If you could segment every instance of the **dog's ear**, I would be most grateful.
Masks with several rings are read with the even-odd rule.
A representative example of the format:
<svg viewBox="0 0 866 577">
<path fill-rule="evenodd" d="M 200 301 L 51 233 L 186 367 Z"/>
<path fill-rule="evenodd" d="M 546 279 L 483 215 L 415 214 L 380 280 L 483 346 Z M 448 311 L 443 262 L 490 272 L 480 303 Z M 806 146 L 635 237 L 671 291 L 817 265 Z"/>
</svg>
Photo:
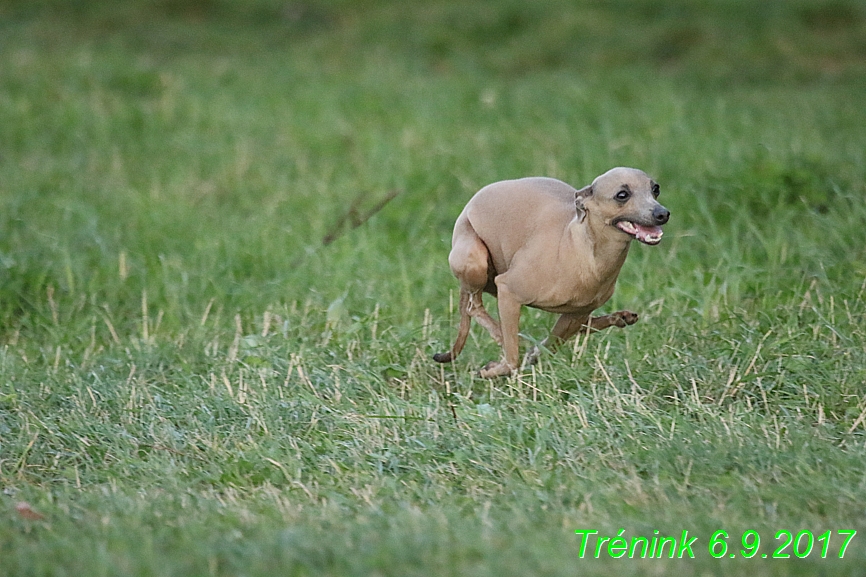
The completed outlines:
<svg viewBox="0 0 866 577">
<path fill-rule="evenodd" d="M 582 223 L 585 219 L 586 215 L 586 209 L 584 204 L 585 200 L 592 196 L 593 192 L 591 184 L 575 192 L 575 206 L 578 218 L 578 222 Z"/>
</svg>

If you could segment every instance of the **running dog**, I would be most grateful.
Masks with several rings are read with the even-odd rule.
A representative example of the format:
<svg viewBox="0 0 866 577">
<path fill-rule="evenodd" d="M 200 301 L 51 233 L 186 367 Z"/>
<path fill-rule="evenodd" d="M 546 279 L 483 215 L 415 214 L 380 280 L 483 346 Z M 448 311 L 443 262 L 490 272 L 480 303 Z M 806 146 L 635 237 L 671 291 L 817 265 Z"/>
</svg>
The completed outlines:
<svg viewBox="0 0 866 577">
<path fill-rule="evenodd" d="M 637 322 L 638 315 L 627 310 L 593 318 L 591 314 L 612 296 L 617 278 L 633 239 L 649 245 L 659 244 L 663 234 L 661 226 L 668 222 L 671 213 L 658 202 L 659 186 L 641 170 L 619 167 L 608 171 L 580 190 L 556 179 L 535 177 L 497 182 L 484 187 L 472 197 L 456 221 L 449 260 L 451 270 L 460 283 L 460 322 L 456 341 L 448 352 L 436 354 L 434 360 L 441 363 L 452 362 L 465 346 L 472 317 L 484 327 L 503 350 L 502 360 L 489 362 L 479 373 L 484 378 L 509 375 L 519 368 L 518 330 L 521 307 L 528 306 L 561 315 L 550 334 L 540 345 L 527 351 L 524 364 L 537 362 L 540 347 L 553 351 L 563 342 L 581 331 L 598 331 L 612 326 L 623 327 Z M 489 315 L 482 302 L 482 291 L 491 294 L 498 299 L 499 322 Z"/>
</svg>

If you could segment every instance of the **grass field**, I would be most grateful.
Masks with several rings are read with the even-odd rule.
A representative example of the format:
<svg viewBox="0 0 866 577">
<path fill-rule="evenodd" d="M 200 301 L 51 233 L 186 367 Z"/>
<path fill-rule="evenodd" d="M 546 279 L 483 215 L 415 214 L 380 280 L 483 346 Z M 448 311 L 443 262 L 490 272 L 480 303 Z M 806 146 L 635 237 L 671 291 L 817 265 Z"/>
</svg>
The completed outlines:
<svg viewBox="0 0 866 577">
<path fill-rule="evenodd" d="M 0 575 L 733 575 L 866 575 L 866 6 L 854 0 L 687 0 L 344 2 L 181 0 L 74 3 L 12 0 L 0 8 Z M 672 217 L 660 247 L 634 246 L 606 311 L 627 308 L 642 314 L 638 325 L 580 340 L 515 378 L 485 381 L 474 373 L 499 351 L 477 325 L 459 362 L 443 368 L 431 360 L 456 334 L 456 283 L 446 266 L 452 225 L 468 197 L 489 181 L 546 174 L 580 186 L 617 164 L 642 168 L 658 180 Z M 694 536 L 693 558 L 614 558 L 593 539 L 580 559 L 582 537 L 574 531 L 599 531 L 600 536 Z M 546 336 L 554 317 L 528 309 L 522 316 L 523 347 Z M 728 533 L 728 550 L 709 550 L 710 538 L 720 528 Z M 847 530 L 859 530 L 838 558 Z"/>
</svg>

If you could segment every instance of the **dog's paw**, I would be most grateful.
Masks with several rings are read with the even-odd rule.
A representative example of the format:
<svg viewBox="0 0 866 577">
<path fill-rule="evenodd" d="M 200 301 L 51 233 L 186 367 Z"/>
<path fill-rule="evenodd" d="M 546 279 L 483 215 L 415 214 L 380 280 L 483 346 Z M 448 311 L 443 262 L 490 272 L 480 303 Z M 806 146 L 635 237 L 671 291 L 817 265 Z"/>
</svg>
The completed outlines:
<svg viewBox="0 0 866 577">
<path fill-rule="evenodd" d="M 615 322 L 615 326 L 622 328 L 633 324 L 637 322 L 638 318 L 638 314 L 633 312 L 624 310 L 613 313 L 616 317 Z"/>
<path fill-rule="evenodd" d="M 480 371 L 479 375 L 483 378 L 492 378 L 502 376 L 509 376 L 517 369 L 508 363 L 503 361 L 491 361 Z"/>
<path fill-rule="evenodd" d="M 523 360 L 522 367 L 528 367 L 537 363 L 539 359 L 541 351 L 538 346 L 532 346 L 526 353 Z"/>
</svg>

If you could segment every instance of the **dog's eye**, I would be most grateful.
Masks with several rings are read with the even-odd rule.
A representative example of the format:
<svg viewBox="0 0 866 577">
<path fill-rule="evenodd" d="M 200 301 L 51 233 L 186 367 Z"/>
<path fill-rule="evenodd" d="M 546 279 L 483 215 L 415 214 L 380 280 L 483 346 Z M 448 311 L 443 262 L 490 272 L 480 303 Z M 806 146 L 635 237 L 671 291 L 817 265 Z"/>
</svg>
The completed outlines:
<svg viewBox="0 0 866 577">
<path fill-rule="evenodd" d="M 621 190 L 615 195 L 615 199 L 622 202 L 627 201 L 630 196 L 630 195 L 629 191 L 625 190 Z"/>
<path fill-rule="evenodd" d="M 659 196 L 660 192 L 660 188 L 658 184 L 653 184 L 652 191 L 653 196 L 657 198 Z"/>
</svg>

